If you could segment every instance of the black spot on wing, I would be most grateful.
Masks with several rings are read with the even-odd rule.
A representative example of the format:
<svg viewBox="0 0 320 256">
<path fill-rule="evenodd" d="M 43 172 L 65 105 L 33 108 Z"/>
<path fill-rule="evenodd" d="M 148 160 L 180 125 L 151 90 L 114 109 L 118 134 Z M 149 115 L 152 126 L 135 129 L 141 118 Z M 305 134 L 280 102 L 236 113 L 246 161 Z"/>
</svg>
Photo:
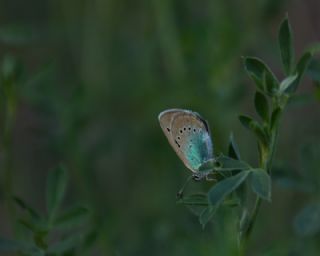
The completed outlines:
<svg viewBox="0 0 320 256">
<path fill-rule="evenodd" d="M 182 146 L 176 141 L 178 140 L 174 140 L 174 141 L 178 147 L 179 148 Z"/>
</svg>

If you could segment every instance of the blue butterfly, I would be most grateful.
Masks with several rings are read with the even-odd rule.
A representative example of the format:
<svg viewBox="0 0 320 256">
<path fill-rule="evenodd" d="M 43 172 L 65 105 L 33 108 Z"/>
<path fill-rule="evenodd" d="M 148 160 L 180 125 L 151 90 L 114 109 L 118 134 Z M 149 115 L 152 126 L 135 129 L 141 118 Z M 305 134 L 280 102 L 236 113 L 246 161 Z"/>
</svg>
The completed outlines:
<svg viewBox="0 0 320 256">
<path fill-rule="evenodd" d="M 170 144 L 173 148 L 186 167 L 191 170 L 195 179 L 200 180 L 208 176 L 208 174 L 212 172 L 212 168 L 206 166 L 212 166 L 212 162 L 214 162 L 213 147 L 208 124 L 198 113 L 182 109 L 169 109 L 160 113 L 158 118 L 159 118 L 160 125 Z"/>
</svg>

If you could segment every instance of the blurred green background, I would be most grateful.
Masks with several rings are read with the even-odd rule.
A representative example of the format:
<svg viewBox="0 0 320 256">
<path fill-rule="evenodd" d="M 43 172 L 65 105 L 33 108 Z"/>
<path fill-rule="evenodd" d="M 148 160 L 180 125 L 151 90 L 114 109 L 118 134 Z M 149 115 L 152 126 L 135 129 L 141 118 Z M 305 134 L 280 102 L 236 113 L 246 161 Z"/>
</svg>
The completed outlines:
<svg viewBox="0 0 320 256">
<path fill-rule="evenodd" d="M 93 234 L 88 246 L 79 245 L 76 255 L 193 255 L 231 255 L 236 227 L 231 211 L 222 212 L 203 230 L 196 217 L 184 207 L 176 204 L 175 195 L 189 174 L 167 142 L 158 124 L 157 116 L 163 110 L 176 107 L 191 109 L 198 112 L 210 122 L 216 152 L 226 152 L 229 133 L 233 131 L 244 158 L 255 165 L 257 153 L 254 138 L 240 126 L 237 116 L 241 113 L 254 114 L 253 105 L 254 86 L 243 69 L 241 56 L 254 55 L 264 59 L 281 79 L 281 69 L 277 38 L 278 26 L 287 11 L 293 28 L 297 56 L 308 45 L 320 40 L 320 3 L 316 0 L 301 1 L 295 0 L 224 1 L 220 0 L 203 1 L 137 0 L 34 0 L 30 1 L 0 0 L 0 51 L 2 70 L 10 62 L 19 62 L 19 71 L 16 80 L 17 107 L 11 131 L 10 166 L 13 193 L 20 196 L 45 213 L 45 181 L 49 170 L 62 162 L 69 169 L 69 184 L 65 207 L 75 202 L 87 205 L 92 216 L 83 231 Z M 275 165 L 279 177 L 274 184 L 272 205 L 265 203 L 260 212 L 250 246 L 250 255 L 319 255 L 319 232 L 299 234 L 293 224 L 297 214 L 305 205 L 319 199 L 319 194 L 308 190 L 310 180 L 315 180 L 320 171 L 319 153 L 320 129 L 319 101 L 310 80 L 305 79 L 299 91 L 303 95 L 291 104 L 282 123 Z M 5 203 L 4 147 L 1 147 L 0 230 L 1 237 L 14 237 Z M 5 96 L 1 91 L 1 139 L 3 144 L 5 130 L 3 126 L 4 112 L 3 104 Z M 206 191 L 208 184 L 191 185 L 191 190 Z M 309 167 L 303 164 L 306 157 Z"/>
</svg>

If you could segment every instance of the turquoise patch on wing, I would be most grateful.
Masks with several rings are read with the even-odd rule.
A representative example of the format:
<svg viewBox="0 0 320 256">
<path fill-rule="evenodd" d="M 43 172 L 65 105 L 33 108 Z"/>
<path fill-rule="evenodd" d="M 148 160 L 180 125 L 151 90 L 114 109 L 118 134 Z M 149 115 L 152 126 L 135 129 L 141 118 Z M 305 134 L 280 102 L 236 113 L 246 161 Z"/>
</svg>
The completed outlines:
<svg viewBox="0 0 320 256">
<path fill-rule="evenodd" d="M 190 166 L 195 170 L 198 170 L 201 165 L 207 161 L 212 158 L 212 148 L 211 141 L 210 137 L 207 132 L 203 133 L 204 132 L 200 133 L 191 134 L 190 137 L 185 145 L 185 148 L 181 150 L 183 150 L 186 157 L 188 161 Z"/>
</svg>

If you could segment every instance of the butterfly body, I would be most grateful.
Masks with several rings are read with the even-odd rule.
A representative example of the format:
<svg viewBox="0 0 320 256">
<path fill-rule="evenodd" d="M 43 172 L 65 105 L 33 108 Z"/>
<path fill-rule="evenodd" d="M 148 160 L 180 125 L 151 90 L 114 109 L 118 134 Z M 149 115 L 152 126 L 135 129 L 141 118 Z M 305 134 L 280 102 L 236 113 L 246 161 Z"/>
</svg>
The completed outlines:
<svg viewBox="0 0 320 256">
<path fill-rule="evenodd" d="M 159 113 L 159 119 L 160 125 L 168 140 L 171 145 L 181 160 L 182 160 L 186 167 L 192 171 L 195 179 L 199 180 L 207 176 L 207 174 L 211 172 L 211 170 L 199 170 L 203 164 L 213 159 L 213 148 L 208 123 L 197 113 L 192 111 L 181 109 L 170 109 Z"/>
</svg>

